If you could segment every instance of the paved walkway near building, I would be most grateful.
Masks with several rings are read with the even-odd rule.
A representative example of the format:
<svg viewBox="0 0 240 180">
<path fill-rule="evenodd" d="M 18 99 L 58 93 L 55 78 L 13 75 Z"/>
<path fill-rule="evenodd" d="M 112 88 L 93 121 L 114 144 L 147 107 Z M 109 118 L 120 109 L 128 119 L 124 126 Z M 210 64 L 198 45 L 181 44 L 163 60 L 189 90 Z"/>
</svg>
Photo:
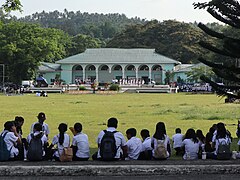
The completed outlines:
<svg viewBox="0 0 240 180">
<path fill-rule="evenodd" d="M 215 160 L 198 160 L 194 161 L 172 160 L 167 160 L 163 161 L 129 161 L 107 162 L 96 161 L 78 162 L 20 162 L 0 162 L 0 176 L 4 177 L 9 176 L 159 176 L 192 175 L 211 175 L 216 174 L 227 175 L 225 174 L 233 175 L 240 174 L 240 160 L 219 161 Z"/>
</svg>

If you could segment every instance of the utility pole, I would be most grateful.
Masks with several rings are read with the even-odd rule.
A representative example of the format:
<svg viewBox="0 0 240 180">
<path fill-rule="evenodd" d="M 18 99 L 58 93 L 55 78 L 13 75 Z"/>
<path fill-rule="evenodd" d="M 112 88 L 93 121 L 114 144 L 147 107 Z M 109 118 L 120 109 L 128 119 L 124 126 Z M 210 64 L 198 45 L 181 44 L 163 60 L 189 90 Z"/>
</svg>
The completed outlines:
<svg viewBox="0 0 240 180">
<path fill-rule="evenodd" d="M 2 83 L 4 88 L 5 82 L 5 65 L 4 64 L 0 64 L 2 67 L 3 71 L 2 75 L 3 73 L 2 79 Z"/>
</svg>

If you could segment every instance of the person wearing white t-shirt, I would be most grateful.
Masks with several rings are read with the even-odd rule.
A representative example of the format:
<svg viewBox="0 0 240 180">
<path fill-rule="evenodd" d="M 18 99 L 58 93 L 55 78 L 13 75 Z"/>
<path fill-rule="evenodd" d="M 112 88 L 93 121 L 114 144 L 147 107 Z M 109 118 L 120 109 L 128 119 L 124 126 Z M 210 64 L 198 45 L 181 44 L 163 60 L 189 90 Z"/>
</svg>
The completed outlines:
<svg viewBox="0 0 240 180">
<path fill-rule="evenodd" d="M 108 129 L 107 127 L 106 131 L 111 132 L 115 132 L 114 135 L 115 140 L 116 144 L 117 151 L 115 157 L 111 160 L 119 160 L 126 156 L 127 149 L 126 146 L 126 141 L 122 133 L 117 131 L 116 131 L 118 124 L 118 120 L 116 118 L 112 117 L 113 118 L 108 119 L 108 124 L 107 122 Z M 101 131 L 98 136 L 97 139 L 98 148 L 98 152 L 93 154 L 92 158 L 94 159 L 92 160 L 102 160 L 102 158 L 100 154 L 101 141 L 105 133 L 104 131 Z"/>
<path fill-rule="evenodd" d="M 151 160 L 152 158 L 152 153 L 151 140 L 149 132 L 147 129 L 142 129 L 140 133 L 141 136 L 143 140 L 142 143 L 142 150 L 140 154 L 138 159 L 141 160 Z"/>
<path fill-rule="evenodd" d="M 33 128 L 33 133 L 30 133 L 27 137 L 27 141 L 30 146 L 31 139 L 32 141 L 32 136 L 36 137 L 37 138 L 41 138 L 42 144 L 42 149 L 43 155 L 42 153 L 43 160 L 46 154 L 45 151 L 47 148 L 48 143 L 48 139 L 44 133 L 43 133 L 42 129 L 42 125 L 40 123 L 36 123 Z"/>
<path fill-rule="evenodd" d="M 57 160 L 55 161 L 60 161 L 59 158 L 62 153 L 63 153 L 63 149 L 67 147 L 70 147 L 70 136 L 66 133 L 67 129 L 67 124 L 63 123 L 61 123 L 60 125 L 59 123 L 58 131 L 59 129 L 59 134 L 54 136 L 54 137 L 50 146 L 49 147 L 50 151 L 56 144 L 57 146 L 57 148 L 53 154 L 53 159 Z"/>
<path fill-rule="evenodd" d="M 46 136 L 47 138 L 50 132 L 48 124 L 47 125 L 44 121 L 46 120 L 46 116 L 45 113 L 41 112 L 40 112 L 37 117 L 38 118 L 38 122 L 36 122 L 32 124 L 30 132 L 33 133 L 33 128 L 36 123 L 40 123 L 42 126 L 42 130 L 43 132 Z"/>
<path fill-rule="evenodd" d="M 89 159 L 90 155 L 90 151 L 88 137 L 86 134 L 82 133 L 82 124 L 80 123 L 75 123 L 74 126 L 74 128 L 71 127 L 70 129 L 72 132 L 74 136 L 72 141 L 73 155 L 73 161 L 87 161 Z"/>
<path fill-rule="evenodd" d="M 125 160 L 137 160 L 142 150 L 142 143 L 140 139 L 136 137 L 136 134 L 137 132 L 135 128 L 131 128 L 126 131 L 126 135 L 128 139 L 127 144 L 126 142 L 127 150 L 127 158 L 126 156 Z"/>
<path fill-rule="evenodd" d="M 222 123 L 218 123 L 217 125 L 217 129 L 215 134 L 213 135 L 212 142 L 212 146 L 215 147 L 215 150 L 213 154 L 213 159 L 217 159 L 217 155 L 219 147 L 219 146 L 221 143 L 225 143 L 229 145 L 232 143 L 232 138 L 230 132 L 226 130 L 225 125 Z M 230 158 L 230 153 L 229 156 Z"/>
<path fill-rule="evenodd" d="M 173 148 L 175 149 L 177 157 L 179 155 L 181 155 L 182 151 L 182 147 L 183 143 L 182 145 L 183 140 L 183 136 L 185 135 L 181 134 L 181 130 L 180 128 L 176 128 L 175 132 L 177 133 L 175 134 L 174 134 L 172 138 L 173 144 Z"/>
<path fill-rule="evenodd" d="M 6 144 L 8 151 L 10 151 L 10 159 L 8 160 L 18 160 L 19 158 L 19 151 L 16 146 L 18 145 L 16 144 L 21 144 L 21 138 L 17 132 L 16 128 L 13 121 L 7 121 L 4 125 L 4 130 L 1 134 L 4 138 L 4 140 Z"/>
<path fill-rule="evenodd" d="M 185 135 L 183 142 L 183 147 L 185 152 L 183 156 L 183 159 L 186 160 L 191 160 L 198 159 L 198 151 L 199 153 L 200 144 L 196 136 L 195 130 L 193 129 L 188 129 Z"/>
<path fill-rule="evenodd" d="M 153 149 L 152 152 L 153 159 L 158 160 L 162 160 L 162 159 L 155 156 L 155 150 L 157 149 L 158 145 L 158 141 L 160 141 L 164 144 L 166 152 L 166 156 L 167 156 L 165 159 L 170 157 L 171 153 L 171 151 L 170 138 L 167 136 L 166 131 L 165 124 L 162 122 L 158 122 L 156 126 L 156 130 L 152 138 L 151 139 L 151 145 Z"/>
</svg>

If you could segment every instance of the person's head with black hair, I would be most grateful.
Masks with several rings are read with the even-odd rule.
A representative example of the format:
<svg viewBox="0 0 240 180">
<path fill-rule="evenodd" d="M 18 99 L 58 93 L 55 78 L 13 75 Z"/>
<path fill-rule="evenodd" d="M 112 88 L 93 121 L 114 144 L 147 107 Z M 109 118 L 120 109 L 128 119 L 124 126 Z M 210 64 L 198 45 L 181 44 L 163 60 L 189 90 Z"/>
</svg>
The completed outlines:
<svg viewBox="0 0 240 180">
<path fill-rule="evenodd" d="M 110 127 L 117 128 L 118 122 L 118 120 L 116 118 L 112 117 L 109 119 L 108 118 L 108 122 L 107 126 Z"/>
<path fill-rule="evenodd" d="M 126 134 L 128 139 L 132 139 L 131 138 L 136 136 L 137 132 L 135 128 L 129 128 L 128 130 L 127 128 Z"/>
<path fill-rule="evenodd" d="M 80 133 L 82 130 L 82 124 L 80 123 L 75 123 L 74 125 L 74 129 L 76 133 Z"/>
<path fill-rule="evenodd" d="M 223 138 L 226 138 L 227 134 L 228 136 L 227 131 L 225 127 L 224 123 L 221 122 L 217 124 L 217 137 L 216 135 L 217 139 Z"/>
<path fill-rule="evenodd" d="M 24 118 L 21 116 L 16 116 L 15 119 L 15 123 L 16 127 L 21 127 L 22 126 L 24 122 Z"/>
<path fill-rule="evenodd" d="M 4 130 L 10 131 L 14 131 L 11 129 L 15 126 L 14 121 L 8 121 L 6 122 L 5 122 L 4 126 Z"/>
<path fill-rule="evenodd" d="M 59 144 L 62 145 L 64 141 L 64 135 L 67 130 L 67 124 L 63 123 L 59 124 L 58 131 L 59 129 L 59 135 L 60 133 L 59 138 Z"/>
<path fill-rule="evenodd" d="M 147 137 L 150 137 L 149 131 L 146 129 L 142 129 L 140 133 L 141 136 L 144 141 Z"/>
<path fill-rule="evenodd" d="M 41 112 L 40 112 L 37 117 L 38 119 L 38 121 L 40 124 L 44 124 L 42 123 L 46 120 L 46 116 L 45 113 Z"/>
<path fill-rule="evenodd" d="M 176 134 L 180 134 L 181 133 L 181 129 L 180 128 L 176 128 L 175 131 Z"/>
<path fill-rule="evenodd" d="M 166 134 L 166 130 L 164 122 L 158 122 L 156 125 L 156 130 L 153 136 L 155 138 L 159 140 L 163 140 L 164 139 Z"/>
<path fill-rule="evenodd" d="M 22 135 L 23 134 L 22 131 L 22 127 L 24 123 L 24 118 L 20 116 L 16 116 L 15 119 L 15 121 L 14 122 L 16 127 L 17 133 Z"/>
<path fill-rule="evenodd" d="M 196 135 L 199 140 L 203 143 L 205 143 L 205 139 L 206 139 L 204 135 L 203 134 L 202 130 L 198 129 L 196 132 Z"/>
<path fill-rule="evenodd" d="M 184 139 L 191 139 L 194 143 L 198 143 L 198 141 L 195 130 L 191 128 L 189 129 L 188 129 L 185 135 Z"/>
<path fill-rule="evenodd" d="M 42 131 L 42 125 L 39 123 L 35 123 L 33 128 L 33 132 L 37 132 L 38 130 L 38 132 Z"/>
</svg>

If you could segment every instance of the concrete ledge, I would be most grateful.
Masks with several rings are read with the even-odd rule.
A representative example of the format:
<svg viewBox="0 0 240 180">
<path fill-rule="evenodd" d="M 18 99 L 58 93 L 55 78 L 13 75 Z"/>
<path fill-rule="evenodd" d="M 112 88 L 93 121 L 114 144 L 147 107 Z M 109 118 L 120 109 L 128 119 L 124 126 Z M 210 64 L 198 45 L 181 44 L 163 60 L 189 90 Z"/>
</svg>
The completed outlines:
<svg viewBox="0 0 240 180">
<path fill-rule="evenodd" d="M 189 174 L 193 175 L 206 174 L 240 174 L 240 168 L 239 164 L 223 165 L 159 165 L 161 164 L 153 165 L 115 165 L 117 164 L 111 165 L 74 165 L 74 164 L 70 166 L 68 165 L 50 165 L 30 166 L 26 166 L 22 165 L 12 166 L 4 165 L 0 166 L 0 176 L 144 176 L 173 175 L 185 175 Z"/>
</svg>

